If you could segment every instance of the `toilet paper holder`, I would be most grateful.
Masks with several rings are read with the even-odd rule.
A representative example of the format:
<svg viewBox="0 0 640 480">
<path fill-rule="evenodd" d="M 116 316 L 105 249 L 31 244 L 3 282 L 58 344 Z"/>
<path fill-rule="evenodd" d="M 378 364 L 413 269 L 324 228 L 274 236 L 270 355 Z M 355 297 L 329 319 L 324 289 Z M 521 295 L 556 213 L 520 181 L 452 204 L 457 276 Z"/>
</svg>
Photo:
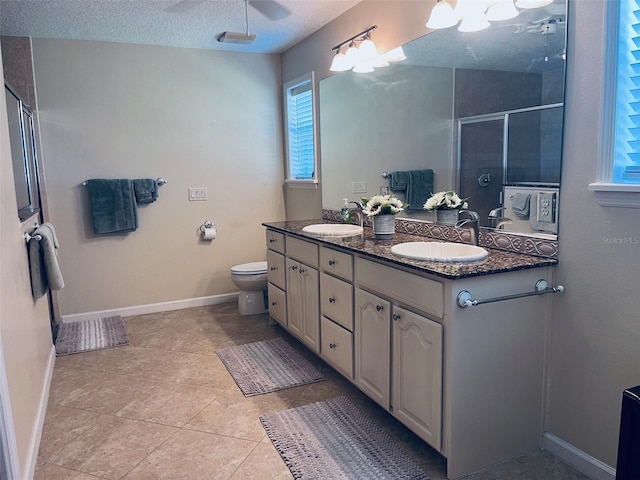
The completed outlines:
<svg viewBox="0 0 640 480">
<path fill-rule="evenodd" d="M 206 228 L 211 228 L 215 227 L 215 224 L 209 220 L 205 220 L 205 221 L 199 228 L 200 232 L 203 233 L 204 233 Z"/>
</svg>

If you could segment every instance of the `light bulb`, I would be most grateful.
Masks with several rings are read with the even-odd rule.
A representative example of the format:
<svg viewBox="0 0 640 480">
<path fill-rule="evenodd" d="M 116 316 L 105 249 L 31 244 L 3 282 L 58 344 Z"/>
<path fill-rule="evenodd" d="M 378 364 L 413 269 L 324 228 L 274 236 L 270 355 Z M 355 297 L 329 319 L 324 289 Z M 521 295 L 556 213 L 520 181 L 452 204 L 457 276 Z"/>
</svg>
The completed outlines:
<svg viewBox="0 0 640 480">
<path fill-rule="evenodd" d="M 345 54 L 345 65 L 347 65 L 349 69 L 356 65 L 359 59 L 359 53 L 358 49 L 353 42 L 352 42 L 347 50 Z"/>
<path fill-rule="evenodd" d="M 458 19 L 454 13 L 454 11 L 450 4 L 445 0 L 440 0 L 433 8 L 429 18 L 425 26 L 431 29 L 442 29 L 452 27 L 458 23 Z"/>
<path fill-rule="evenodd" d="M 551 4 L 554 0 L 517 0 L 515 5 L 519 8 L 526 9 L 530 9 L 543 7 Z"/>
<path fill-rule="evenodd" d="M 361 42 L 358 50 L 360 56 L 360 60 L 365 61 L 370 61 L 374 59 L 378 56 L 378 53 L 374 42 L 367 38 Z"/>
<path fill-rule="evenodd" d="M 364 61 L 360 61 L 353 67 L 352 71 L 356 73 L 369 73 L 374 72 L 374 69 L 371 63 L 371 62 Z"/>
<path fill-rule="evenodd" d="M 401 46 L 399 46 L 385 53 L 384 56 L 388 62 L 396 62 L 404 60 L 407 58 Z"/>
<path fill-rule="evenodd" d="M 511 19 L 516 17 L 520 14 L 514 5 L 513 0 L 501 0 L 487 9 L 486 16 L 487 20 L 492 21 L 501 21 Z"/>
<path fill-rule="evenodd" d="M 330 71 L 339 72 L 349 70 L 351 67 L 347 63 L 345 58 L 345 54 L 344 54 L 338 50 L 337 54 L 333 58 L 332 65 L 331 63 Z"/>
</svg>

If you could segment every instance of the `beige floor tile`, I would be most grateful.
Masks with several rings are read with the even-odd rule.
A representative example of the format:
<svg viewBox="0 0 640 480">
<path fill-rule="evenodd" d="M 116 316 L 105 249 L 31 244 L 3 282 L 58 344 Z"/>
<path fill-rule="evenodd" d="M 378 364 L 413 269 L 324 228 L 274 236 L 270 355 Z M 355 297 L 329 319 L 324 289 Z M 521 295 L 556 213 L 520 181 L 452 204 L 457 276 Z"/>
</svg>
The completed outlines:
<svg viewBox="0 0 640 480">
<path fill-rule="evenodd" d="M 49 458 L 49 462 L 60 466 L 94 475 L 111 479 L 119 479 L 141 461 L 174 433 L 178 430 L 172 427 L 135 420 L 110 416 L 74 440 L 61 449 L 53 453 Z"/>
<path fill-rule="evenodd" d="M 124 375 L 118 375 L 105 373 L 96 375 L 94 379 L 79 387 L 69 390 L 65 393 L 57 393 L 57 402 L 61 405 L 104 414 L 113 414 L 138 398 L 144 398 L 146 394 L 157 382 L 151 380 Z"/>
<path fill-rule="evenodd" d="M 238 388 L 234 387 L 229 389 L 219 396 L 197 415 L 186 424 L 185 428 L 256 441 L 261 441 L 266 435 L 259 418 L 260 414 L 287 409 L 299 394 L 295 389 L 290 389 L 263 395 L 245 398 Z"/>
<path fill-rule="evenodd" d="M 289 480 L 294 478 L 290 471 L 273 445 L 271 444 L 259 443 L 243 463 L 230 478 L 230 480 Z"/>
<path fill-rule="evenodd" d="M 50 404 L 47 409 L 40 445 L 38 461 L 44 462 L 54 452 L 63 447 L 94 426 L 105 419 L 105 415 L 95 413 L 87 411 L 62 406 L 54 404 Z"/>
<path fill-rule="evenodd" d="M 79 472 L 55 465 L 51 464 L 37 464 L 35 469 L 34 480 L 95 480 L 101 478 L 81 472 Z"/>
<path fill-rule="evenodd" d="M 127 480 L 159 480 L 163 479 L 178 480 L 182 479 L 195 480 L 205 479 L 210 480 L 227 480 L 247 457 L 256 446 L 255 442 L 200 432 L 185 430 L 181 430 L 145 459 L 124 477 Z"/>
<path fill-rule="evenodd" d="M 181 367 L 172 374 L 172 380 L 176 382 L 207 386 L 220 389 L 227 389 L 235 385 L 235 382 L 228 372 L 226 368 L 217 355 L 213 356 L 204 356 L 204 355 L 191 362 Z"/>
<path fill-rule="evenodd" d="M 154 386 L 142 396 L 138 397 L 115 414 L 119 416 L 179 427 L 181 427 L 190 419 L 203 409 L 225 390 L 202 386 L 162 382 Z"/>
</svg>

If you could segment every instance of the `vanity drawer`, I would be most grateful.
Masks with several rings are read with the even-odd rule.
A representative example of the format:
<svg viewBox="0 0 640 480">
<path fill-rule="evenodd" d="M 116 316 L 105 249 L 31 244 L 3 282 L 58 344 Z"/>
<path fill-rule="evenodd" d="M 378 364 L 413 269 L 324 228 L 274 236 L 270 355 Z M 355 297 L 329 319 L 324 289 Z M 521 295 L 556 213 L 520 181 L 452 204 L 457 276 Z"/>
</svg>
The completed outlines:
<svg viewBox="0 0 640 480">
<path fill-rule="evenodd" d="M 287 324 L 286 309 L 286 293 L 272 283 L 268 283 L 268 289 L 269 315 L 284 327 L 286 328 Z"/>
<path fill-rule="evenodd" d="M 365 288 L 439 318 L 443 318 L 444 301 L 443 297 L 444 293 L 442 283 L 359 258 L 356 262 L 356 279 L 358 286 Z"/>
<path fill-rule="evenodd" d="M 353 259 L 352 255 L 324 247 L 320 247 L 320 265 L 322 270 L 349 281 L 353 281 Z"/>
<path fill-rule="evenodd" d="M 281 233 L 270 230 L 266 230 L 266 242 L 267 248 L 285 254 L 285 235 Z"/>
<path fill-rule="evenodd" d="M 352 333 L 323 316 L 321 319 L 321 356 L 329 363 L 345 375 L 350 379 L 354 379 L 353 356 L 353 337 Z"/>
<path fill-rule="evenodd" d="M 282 255 L 272 250 L 267 250 L 268 277 L 268 281 L 286 291 L 286 280 L 285 257 Z"/>
<path fill-rule="evenodd" d="M 318 245 L 310 242 L 287 236 L 286 243 L 286 255 L 307 265 L 308 266 L 318 268 Z"/>
<path fill-rule="evenodd" d="M 321 313 L 350 331 L 353 331 L 353 286 L 349 283 L 343 281 L 322 272 L 320 279 L 320 299 Z"/>
</svg>

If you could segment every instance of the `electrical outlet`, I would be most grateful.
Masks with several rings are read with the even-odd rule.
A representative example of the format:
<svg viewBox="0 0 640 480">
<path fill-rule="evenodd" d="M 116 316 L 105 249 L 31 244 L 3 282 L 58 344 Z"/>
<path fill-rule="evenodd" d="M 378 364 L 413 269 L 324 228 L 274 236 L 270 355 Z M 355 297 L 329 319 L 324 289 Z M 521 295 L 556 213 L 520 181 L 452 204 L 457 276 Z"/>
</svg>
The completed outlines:
<svg viewBox="0 0 640 480">
<path fill-rule="evenodd" d="M 554 219 L 555 201 L 555 193 L 549 192 L 539 192 L 537 197 L 538 199 L 538 221 L 548 223 L 555 223 Z"/>
<path fill-rule="evenodd" d="M 366 181 L 358 181 L 356 182 L 352 182 L 352 193 L 366 193 L 367 191 L 367 186 Z"/>
<path fill-rule="evenodd" d="M 191 187 L 188 189 L 189 195 L 189 201 L 206 201 L 207 199 L 207 188 L 205 187 Z"/>
</svg>

